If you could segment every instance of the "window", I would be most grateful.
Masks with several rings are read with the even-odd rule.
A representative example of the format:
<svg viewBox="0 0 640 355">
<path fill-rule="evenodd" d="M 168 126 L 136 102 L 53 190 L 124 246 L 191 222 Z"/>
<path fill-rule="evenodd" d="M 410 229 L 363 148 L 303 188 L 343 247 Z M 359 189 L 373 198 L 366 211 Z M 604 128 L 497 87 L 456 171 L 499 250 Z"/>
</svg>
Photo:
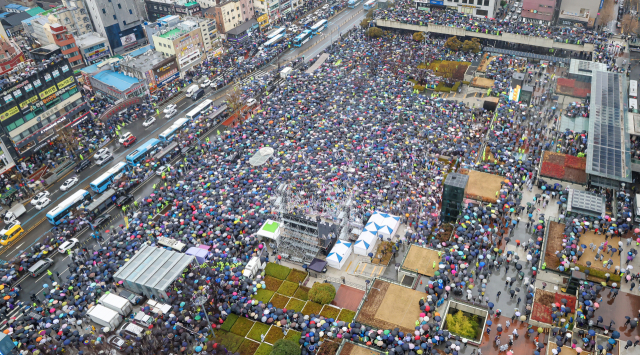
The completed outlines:
<svg viewBox="0 0 640 355">
<path fill-rule="evenodd" d="M 476 14 L 482 16 L 488 16 L 488 11 L 486 10 L 476 9 Z"/>
<path fill-rule="evenodd" d="M 154 9 L 158 10 L 157 9 L 157 5 L 154 5 Z"/>
<path fill-rule="evenodd" d="M 467 0 L 462 0 L 463 5 L 464 4 L 467 4 Z"/>
<path fill-rule="evenodd" d="M 489 6 L 489 4 L 490 0 L 484 0 L 484 6 Z"/>
<path fill-rule="evenodd" d="M 121 4 L 119 4 L 117 5 L 120 10 L 122 8 L 121 5 Z"/>
<path fill-rule="evenodd" d="M 469 4 L 474 4 L 474 0 L 469 0 Z"/>
<path fill-rule="evenodd" d="M 113 16 L 114 21 L 115 20 L 117 20 L 117 18 L 115 14 Z"/>
<path fill-rule="evenodd" d="M 123 25 L 126 25 L 127 24 L 126 21 L 123 21 Z"/>
<path fill-rule="evenodd" d="M 129 13 L 132 14 L 132 10 L 130 8 Z"/>
<path fill-rule="evenodd" d="M 103 8 L 102 10 L 103 14 L 106 14 L 106 10 Z"/>
</svg>

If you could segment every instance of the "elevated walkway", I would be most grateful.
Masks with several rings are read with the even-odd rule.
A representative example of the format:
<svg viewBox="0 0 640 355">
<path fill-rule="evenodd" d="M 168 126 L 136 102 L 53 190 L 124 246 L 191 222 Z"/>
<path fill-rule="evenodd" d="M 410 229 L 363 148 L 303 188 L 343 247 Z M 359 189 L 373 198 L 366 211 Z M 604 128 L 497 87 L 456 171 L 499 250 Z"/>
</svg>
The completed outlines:
<svg viewBox="0 0 640 355">
<path fill-rule="evenodd" d="M 327 53 L 323 53 L 318 59 L 305 73 L 307 74 L 311 74 L 316 70 L 328 59 L 330 55 Z"/>
</svg>

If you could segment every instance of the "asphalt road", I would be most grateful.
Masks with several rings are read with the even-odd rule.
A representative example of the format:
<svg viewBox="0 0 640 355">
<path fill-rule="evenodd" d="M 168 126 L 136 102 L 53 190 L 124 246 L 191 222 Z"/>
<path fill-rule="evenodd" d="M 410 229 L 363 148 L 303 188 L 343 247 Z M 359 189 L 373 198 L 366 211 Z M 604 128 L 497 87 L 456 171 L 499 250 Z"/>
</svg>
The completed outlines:
<svg viewBox="0 0 640 355">
<path fill-rule="evenodd" d="M 155 137 L 169 126 L 172 120 L 183 116 L 199 102 L 195 102 L 185 96 L 170 103 L 177 103 L 178 113 L 169 121 L 161 117 L 151 127 L 143 128 L 141 119 L 127 126 L 122 133 L 129 131 L 139 139 L 133 148 L 118 147 L 114 150 L 114 144 L 110 146 L 115 158 L 108 164 L 99 168 L 92 167 L 78 174 L 80 181 L 74 188 L 66 192 L 59 192 L 59 185 L 67 178 L 75 175 L 75 171 L 49 189 L 53 196 L 51 204 L 41 211 L 33 209 L 28 210 L 27 214 L 19 217 L 25 230 L 34 229 L 29 232 L 18 242 L 7 250 L 0 250 L 0 258 L 8 260 L 34 244 L 48 232 L 52 226 L 44 218 L 45 214 L 67 196 L 81 188 L 85 188 L 89 191 L 88 185 L 94 179 L 116 163 L 124 160 L 125 156 L 150 138 Z M 294 59 L 303 52 L 307 61 L 316 56 L 342 33 L 359 24 L 365 14 L 361 6 L 355 9 L 347 9 L 331 19 L 327 28 L 302 47 L 289 50 L 281 57 L 285 62 Z M 29 296 L 35 294 L 42 298 L 43 284 L 51 284 L 49 277 L 45 273 L 36 279 L 25 275 L 18 283 L 24 288 L 20 298 L 30 304 Z M 56 272 L 62 280 L 69 276 L 68 265 L 70 261 L 68 255 L 63 255 L 55 252 L 50 255 L 56 263 L 49 269 L 55 274 L 53 278 L 57 280 Z M 133 193 L 137 201 L 153 192 L 153 185 L 159 182 L 159 178 L 155 176 L 133 189 Z M 75 236 L 87 250 L 92 250 L 97 243 L 94 239 L 90 238 L 91 231 L 88 227 L 85 231 Z M 104 213 L 109 213 L 113 218 L 108 224 L 109 228 L 125 223 L 120 210 L 114 207 Z M 220 106 L 225 99 L 224 92 L 213 93 L 209 88 L 202 100 L 208 98 L 214 100 L 216 106 Z M 277 68 L 276 64 L 260 70 L 266 72 Z M 214 137 L 219 127 L 214 127 L 210 132 L 210 137 Z"/>
</svg>

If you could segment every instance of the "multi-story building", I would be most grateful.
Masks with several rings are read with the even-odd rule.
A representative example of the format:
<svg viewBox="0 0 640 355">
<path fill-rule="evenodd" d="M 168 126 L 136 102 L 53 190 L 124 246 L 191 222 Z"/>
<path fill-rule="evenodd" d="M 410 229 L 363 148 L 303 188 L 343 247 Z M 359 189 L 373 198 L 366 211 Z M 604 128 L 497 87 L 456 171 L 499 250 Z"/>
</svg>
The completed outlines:
<svg viewBox="0 0 640 355">
<path fill-rule="evenodd" d="M 84 60 L 87 65 L 91 65 L 102 61 L 103 59 L 112 55 L 112 53 L 107 39 L 96 32 L 92 32 L 83 35 L 76 38 L 76 43 Z"/>
<path fill-rule="evenodd" d="M 181 20 L 179 16 L 173 15 L 170 15 L 159 18 L 153 22 L 145 22 L 144 26 L 144 30 L 147 37 L 149 43 L 155 46 L 153 40 L 153 35 L 159 32 L 160 30 L 175 27 Z"/>
<path fill-rule="evenodd" d="M 29 7 L 17 4 L 11 3 L 12 4 L 8 4 L 5 6 L 5 10 L 8 12 L 18 13 L 21 12 L 25 12 L 30 9 Z"/>
<path fill-rule="evenodd" d="M 175 55 L 165 59 L 161 52 L 149 50 L 148 51 L 135 57 L 125 56 L 119 63 L 121 69 L 126 75 L 134 77 L 144 83 L 151 93 L 155 91 L 159 88 L 179 77 L 180 73 Z"/>
<path fill-rule="evenodd" d="M 110 98 L 115 101 L 132 97 L 147 95 L 149 92 L 144 81 L 130 75 L 121 69 L 120 62 L 122 59 L 114 57 L 81 69 L 85 84 L 94 91 Z"/>
<path fill-rule="evenodd" d="M 499 0 L 414 0 L 414 3 L 417 9 L 427 11 L 431 11 L 432 8 L 439 9 L 454 8 L 459 12 L 480 17 L 485 17 L 494 18 L 499 4 Z"/>
<path fill-rule="evenodd" d="M 234 28 L 250 19 L 254 18 L 255 14 L 253 3 L 248 0 L 227 0 L 229 1 L 222 2 L 214 7 L 214 9 L 216 24 L 220 33 L 225 33 L 231 29 Z"/>
<path fill-rule="evenodd" d="M 96 31 L 108 39 L 111 50 L 116 54 L 120 54 L 138 47 L 144 46 L 147 42 L 142 26 L 143 21 L 137 5 L 135 1 L 113 0 L 86 0 Z"/>
<path fill-rule="evenodd" d="M 164 58 L 175 56 L 181 73 L 184 73 L 196 64 L 201 62 L 205 54 L 205 50 L 202 38 L 201 30 L 197 22 L 188 20 L 182 22 L 172 28 L 164 29 L 154 35 L 153 40 L 156 50 L 163 53 Z"/>
<path fill-rule="evenodd" d="M 74 70 L 79 68 L 83 66 L 84 64 L 80 51 L 76 43 L 74 36 L 67 31 L 66 27 L 58 24 L 52 24 L 49 28 L 52 35 L 54 43 L 60 47 L 63 57 L 67 59 Z"/>
<path fill-rule="evenodd" d="M 525 21 L 536 24 L 551 25 L 555 20 L 559 9 L 557 0 L 523 0 L 523 4 L 521 16 Z"/>
<path fill-rule="evenodd" d="M 22 25 L 22 21 L 31 17 L 27 12 L 20 12 L 18 13 L 10 13 L 6 16 L 0 19 L 0 36 L 6 39 L 19 36 L 24 32 L 24 28 Z"/>
<path fill-rule="evenodd" d="M 26 61 L 25 55 L 24 54 L 17 45 L 10 40 L 7 40 L 3 38 L 0 38 L 0 76 L 16 68 L 18 68 L 20 64 Z"/>
<path fill-rule="evenodd" d="M 90 19 L 89 14 L 82 1 L 70 0 L 63 0 L 63 5 L 38 14 L 32 17 L 22 21 L 26 37 L 29 41 L 34 40 L 40 45 L 45 45 L 55 43 L 49 26 L 56 24 L 64 26 L 70 34 L 76 37 L 93 32 L 93 26 Z"/>
<path fill-rule="evenodd" d="M 57 125 L 68 126 L 90 114 L 89 107 L 80 93 L 71 67 L 67 59 L 59 55 L 53 55 L 43 62 L 39 62 L 19 73 L 12 73 L 8 81 L 0 86 L 0 138 L 7 149 L 2 151 L 16 160 L 29 156 L 46 144 L 53 141 L 57 138 L 56 130 L 51 128 Z"/>
<path fill-rule="evenodd" d="M 202 38 L 205 50 L 207 57 L 219 56 L 222 52 L 222 44 L 220 38 L 218 34 L 216 23 L 214 19 L 191 16 L 185 16 L 181 19 L 197 22 L 201 30 Z"/>
<path fill-rule="evenodd" d="M 38 6 L 35 0 L 11 0 L 11 2 L 16 4 L 21 5 L 25 7 L 32 8 Z"/>
<path fill-rule="evenodd" d="M 147 11 L 150 21 L 155 21 L 160 18 L 170 15 L 201 16 L 202 14 L 202 10 L 200 5 L 198 2 L 190 0 L 145 0 L 146 11 Z"/>
</svg>

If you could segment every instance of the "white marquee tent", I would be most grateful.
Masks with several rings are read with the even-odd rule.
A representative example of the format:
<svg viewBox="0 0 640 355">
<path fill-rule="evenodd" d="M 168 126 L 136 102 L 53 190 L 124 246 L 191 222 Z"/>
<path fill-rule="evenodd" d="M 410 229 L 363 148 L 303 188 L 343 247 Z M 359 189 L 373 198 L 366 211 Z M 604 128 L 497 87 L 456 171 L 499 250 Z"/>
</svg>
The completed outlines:
<svg viewBox="0 0 640 355">
<path fill-rule="evenodd" d="M 358 239 L 354 245 L 354 253 L 360 255 L 367 255 L 374 250 L 377 239 L 378 238 L 376 233 L 368 230 L 364 230 L 360 235 Z"/>
<path fill-rule="evenodd" d="M 352 243 L 347 242 L 340 240 L 338 240 L 328 255 L 326 259 L 328 266 L 338 269 L 341 269 L 345 263 L 347 259 L 351 254 L 352 250 Z"/>
<path fill-rule="evenodd" d="M 358 239 L 354 245 L 354 253 L 360 255 L 366 256 L 370 253 L 374 252 L 377 239 L 392 240 L 400 224 L 400 218 L 395 216 L 384 213 L 376 212 L 369 219 Z"/>
</svg>

